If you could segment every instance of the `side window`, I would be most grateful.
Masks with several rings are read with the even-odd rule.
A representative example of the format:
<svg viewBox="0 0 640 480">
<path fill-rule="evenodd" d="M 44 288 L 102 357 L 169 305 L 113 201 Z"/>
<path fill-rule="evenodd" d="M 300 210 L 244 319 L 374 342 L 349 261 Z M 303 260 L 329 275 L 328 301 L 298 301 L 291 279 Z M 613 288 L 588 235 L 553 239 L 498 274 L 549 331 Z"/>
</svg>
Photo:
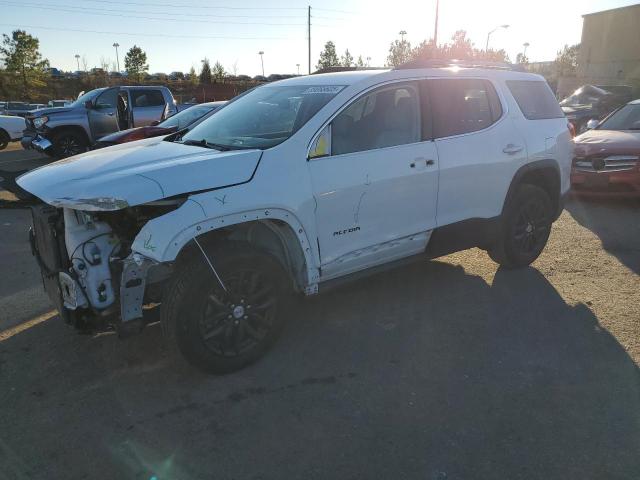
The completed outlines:
<svg viewBox="0 0 640 480">
<path fill-rule="evenodd" d="M 434 137 L 439 138 L 477 131 L 486 128 L 499 119 L 502 114 L 502 109 L 497 95 L 492 85 L 485 80 L 473 79 L 434 79 L 429 81 L 429 89 L 434 121 Z"/>
<path fill-rule="evenodd" d="M 525 118 L 532 120 L 558 118 L 565 117 L 563 112 L 547 83 L 543 81 L 506 80 L 506 83 L 517 103 Z"/>
<path fill-rule="evenodd" d="M 421 141 L 420 105 L 417 85 L 411 83 L 383 87 L 365 95 L 356 100 L 344 110 L 333 120 L 331 130 L 332 155 L 338 155 L 418 142 Z"/>
<path fill-rule="evenodd" d="M 95 102 L 95 108 L 100 109 L 115 108 L 117 102 L 118 90 L 113 88 L 105 91 L 99 95 Z"/>
<path fill-rule="evenodd" d="M 134 107 L 144 107 L 161 106 L 165 104 L 164 98 L 162 94 L 159 90 L 136 90 L 131 90 L 131 96 Z"/>
</svg>

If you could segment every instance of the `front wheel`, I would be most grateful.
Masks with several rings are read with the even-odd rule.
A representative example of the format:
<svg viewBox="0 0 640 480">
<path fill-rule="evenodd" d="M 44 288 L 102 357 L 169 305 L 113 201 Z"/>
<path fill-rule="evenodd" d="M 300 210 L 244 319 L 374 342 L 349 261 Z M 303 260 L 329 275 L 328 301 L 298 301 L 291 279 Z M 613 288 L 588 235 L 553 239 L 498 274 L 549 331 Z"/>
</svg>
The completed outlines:
<svg viewBox="0 0 640 480">
<path fill-rule="evenodd" d="M 82 153 L 87 151 L 88 145 L 84 136 L 77 132 L 72 130 L 64 130 L 52 136 L 52 144 L 53 156 L 60 159 L 65 158 Z"/>
<path fill-rule="evenodd" d="M 534 185 L 524 184 L 518 188 L 517 192 L 506 207 L 499 239 L 489 252 L 490 257 L 497 263 L 507 268 L 518 268 L 527 266 L 537 259 L 545 247 L 549 237 L 554 213 L 551 200 L 545 190 Z"/>
<path fill-rule="evenodd" d="M 196 251 L 179 266 L 173 281 L 165 295 L 161 312 L 163 330 L 168 340 L 175 343 L 181 353 L 189 363 L 207 372 L 221 374 L 238 370 L 260 358 L 278 337 L 284 324 L 290 293 L 288 276 L 278 261 L 268 254 L 256 250 L 248 245 L 227 245 L 214 249 L 205 249 L 226 290 L 222 288 L 215 274 L 200 251 Z"/>
</svg>

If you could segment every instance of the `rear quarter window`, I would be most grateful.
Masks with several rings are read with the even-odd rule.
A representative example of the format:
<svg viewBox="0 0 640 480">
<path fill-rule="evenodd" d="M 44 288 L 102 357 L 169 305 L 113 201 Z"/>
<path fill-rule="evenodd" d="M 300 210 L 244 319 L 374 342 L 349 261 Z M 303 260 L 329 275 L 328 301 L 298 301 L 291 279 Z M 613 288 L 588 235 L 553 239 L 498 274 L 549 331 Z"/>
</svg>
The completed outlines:
<svg viewBox="0 0 640 480">
<path fill-rule="evenodd" d="M 542 81 L 526 80 L 507 80 L 506 84 L 526 119 L 532 120 L 561 118 L 565 116 L 558 102 L 554 96 L 546 82 Z"/>
</svg>

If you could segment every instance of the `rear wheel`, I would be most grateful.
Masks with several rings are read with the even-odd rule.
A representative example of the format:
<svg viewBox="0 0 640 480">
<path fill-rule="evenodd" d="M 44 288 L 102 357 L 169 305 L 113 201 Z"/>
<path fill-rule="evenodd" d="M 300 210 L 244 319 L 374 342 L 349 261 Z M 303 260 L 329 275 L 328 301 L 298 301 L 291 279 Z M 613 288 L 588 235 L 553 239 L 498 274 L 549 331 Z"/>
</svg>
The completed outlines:
<svg viewBox="0 0 640 480">
<path fill-rule="evenodd" d="M 0 130 L 0 150 L 1 150 L 5 149 L 8 145 L 10 141 L 10 138 L 7 132 L 3 130 Z"/>
<path fill-rule="evenodd" d="M 87 151 L 88 147 L 88 143 L 83 135 L 73 130 L 64 130 L 55 134 L 52 139 L 52 147 L 55 158 L 65 158 L 82 153 Z"/>
<path fill-rule="evenodd" d="M 214 373 L 227 373 L 240 369 L 261 357 L 278 337 L 284 325 L 287 305 L 291 297 L 288 276 L 278 261 L 269 255 L 255 250 L 250 245 L 225 245 L 208 254 L 226 289 L 224 290 L 204 257 L 198 251 L 179 266 L 172 283 L 165 295 L 161 315 L 164 333 L 170 342 L 175 342 L 179 350 L 189 363 L 207 372 Z"/>
<path fill-rule="evenodd" d="M 527 266 L 537 259 L 545 247 L 550 234 L 551 226 L 553 219 L 553 211 L 551 199 L 543 189 L 534 185 L 524 184 L 518 190 L 506 208 L 499 240 L 489 252 L 490 257 L 497 263 L 508 268 L 517 268 Z"/>
</svg>

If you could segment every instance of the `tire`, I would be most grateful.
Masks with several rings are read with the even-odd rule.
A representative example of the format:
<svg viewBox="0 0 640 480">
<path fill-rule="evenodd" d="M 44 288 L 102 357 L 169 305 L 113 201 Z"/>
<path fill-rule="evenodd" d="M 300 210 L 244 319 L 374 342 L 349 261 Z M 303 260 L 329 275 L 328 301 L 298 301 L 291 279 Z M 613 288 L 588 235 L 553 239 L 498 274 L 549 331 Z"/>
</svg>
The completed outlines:
<svg viewBox="0 0 640 480">
<path fill-rule="evenodd" d="M 176 347 L 185 359 L 194 366 L 208 373 L 222 374 L 236 371 L 254 362 L 264 354 L 278 337 L 285 323 L 289 303 L 292 297 L 289 277 L 278 261 L 268 254 L 256 250 L 247 244 L 234 242 L 222 245 L 208 253 L 210 259 L 229 292 L 222 289 L 213 272 L 198 249 L 179 264 L 161 304 L 161 321 L 165 337 L 170 344 Z"/>
<path fill-rule="evenodd" d="M 507 206 L 504 215 L 498 241 L 488 253 L 495 262 L 506 268 L 519 268 L 527 266 L 537 259 L 545 247 L 549 237 L 554 214 L 552 202 L 547 193 L 541 188 L 533 185 L 523 184 L 518 189 L 514 196 Z"/>
<path fill-rule="evenodd" d="M 10 138 L 7 132 L 3 130 L 0 130 L 0 150 L 4 150 L 8 145 L 10 141 Z"/>
<path fill-rule="evenodd" d="M 53 156 L 60 159 L 65 158 L 82 153 L 87 151 L 88 147 L 88 143 L 83 135 L 73 130 L 64 130 L 56 134 L 51 138 L 52 146 Z"/>
</svg>

